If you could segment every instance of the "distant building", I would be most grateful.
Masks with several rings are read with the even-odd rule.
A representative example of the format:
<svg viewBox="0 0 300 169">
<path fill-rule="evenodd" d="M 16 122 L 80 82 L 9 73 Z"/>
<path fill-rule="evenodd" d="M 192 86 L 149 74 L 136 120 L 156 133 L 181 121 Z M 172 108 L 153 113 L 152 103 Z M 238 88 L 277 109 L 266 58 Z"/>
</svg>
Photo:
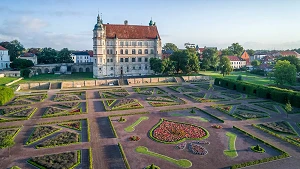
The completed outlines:
<svg viewBox="0 0 300 169">
<path fill-rule="evenodd" d="M 233 69 L 239 69 L 246 66 L 246 61 L 243 59 L 236 56 L 226 56 L 229 58 L 231 65 Z"/>
<path fill-rule="evenodd" d="M 31 53 L 27 52 L 29 53 L 25 53 L 19 56 L 18 58 L 22 59 L 31 60 L 35 66 L 38 62 L 37 61 L 37 56 L 35 54 Z"/>
<path fill-rule="evenodd" d="M 276 53 L 273 55 L 277 57 L 280 56 L 295 56 L 300 59 L 300 54 L 295 51 L 281 51 Z"/>
<path fill-rule="evenodd" d="M 196 45 L 194 44 L 188 43 L 186 43 L 184 44 L 185 48 L 196 48 Z"/>
<path fill-rule="evenodd" d="M 2 70 L 8 68 L 10 68 L 10 56 L 8 54 L 8 50 L 5 48 L 1 46 L 0 47 L 0 69 Z"/>
<path fill-rule="evenodd" d="M 87 51 L 76 51 L 71 53 L 71 57 L 74 63 L 87 63 L 92 62 L 91 56 L 89 52 Z"/>
<path fill-rule="evenodd" d="M 142 25 L 129 25 L 127 20 L 122 24 L 103 24 L 102 18 L 98 15 L 96 24 L 93 30 L 93 58 L 94 62 L 93 71 L 93 77 L 96 78 L 110 77 L 127 76 L 133 76 L 144 75 L 154 73 L 150 68 L 150 58 L 161 58 L 162 53 L 161 38 L 160 38 L 156 24 L 151 19 L 148 26 Z"/>
<path fill-rule="evenodd" d="M 250 58 L 249 54 L 245 51 L 244 51 L 240 57 L 241 58 L 246 61 L 246 65 L 249 66 L 247 65 L 251 65 Z"/>
<path fill-rule="evenodd" d="M 165 59 L 169 58 L 171 54 L 173 54 L 174 51 L 172 50 L 163 50 L 162 53 L 162 58 L 160 59 Z"/>
</svg>

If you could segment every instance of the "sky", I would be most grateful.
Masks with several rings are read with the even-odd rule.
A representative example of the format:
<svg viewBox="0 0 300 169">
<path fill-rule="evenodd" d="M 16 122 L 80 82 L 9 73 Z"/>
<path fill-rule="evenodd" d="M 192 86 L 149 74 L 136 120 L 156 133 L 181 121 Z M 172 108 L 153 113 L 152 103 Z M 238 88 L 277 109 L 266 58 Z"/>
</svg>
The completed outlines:
<svg viewBox="0 0 300 169">
<path fill-rule="evenodd" d="M 201 47 L 208 46 L 223 49 L 236 42 L 240 43 L 246 49 L 281 49 L 287 49 L 300 48 L 300 1 L 296 0 L 1 0 L 0 7 L 0 41 L 10 41 L 16 39 L 22 43 L 25 48 L 38 47 L 50 47 L 59 50 L 66 47 L 73 50 L 92 50 L 92 30 L 96 22 L 98 11 L 101 13 L 104 23 L 116 24 L 123 24 L 126 19 L 129 24 L 142 25 L 147 25 L 151 18 L 156 22 L 163 44 L 168 42 L 176 44 L 179 48 L 183 48 L 186 42 L 197 44 Z"/>
</svg>

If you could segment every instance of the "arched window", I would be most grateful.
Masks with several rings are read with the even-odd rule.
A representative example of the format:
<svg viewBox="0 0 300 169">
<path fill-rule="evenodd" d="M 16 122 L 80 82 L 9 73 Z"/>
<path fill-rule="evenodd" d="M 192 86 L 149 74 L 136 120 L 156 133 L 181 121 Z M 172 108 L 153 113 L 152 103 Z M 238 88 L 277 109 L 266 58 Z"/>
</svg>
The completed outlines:
<svg viewBox="0 0 300 169">
<path fill-rule="evenodd" d="M 136 54 L 136 50 L 134 49 L 132 49 L 132 54 Z"/>
<path fill-rule="evenodd" d="M 144 52 L 144 54 L 148 54 L 148 49 L 145 49 Z"/>
<path fill-rule="evenodd" d="M 107 54 L 109 54 L 109 49 L 107 49 Z"/>
<path fill-rule="evenodd" d="M 151 54 L 154 54 L 154 50 L 152 48 L 151 50 Z"/>
<path fill-rule="evenodd" d="M 139 49 L 138 52 L 138 54 L 142 54 L 142 49 Z"/>
<path fill-rule="evenodd" d="M 128 54 L 128 49 L 126 49 L 125 52 L 125 54 Z"/>
<path fill-rule="evenodd" d="M 110 50 L 110 54 L 113 54 L 113 50 L 111 48 Z"/>
<path fill-rule="evenodd" d="M 120 54 L 123 54 L 123 49 L 121 49 L 120 52 Z"/>
</svg>

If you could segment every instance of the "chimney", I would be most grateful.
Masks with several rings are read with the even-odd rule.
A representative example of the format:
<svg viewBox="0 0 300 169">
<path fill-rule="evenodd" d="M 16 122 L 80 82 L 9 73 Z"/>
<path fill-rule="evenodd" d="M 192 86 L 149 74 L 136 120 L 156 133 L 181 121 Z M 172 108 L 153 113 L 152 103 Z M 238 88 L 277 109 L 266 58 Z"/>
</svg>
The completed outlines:
<svg viewBox="0 0 300 169">
<path fill-rule="evenodd" d="M 128 20 L 125 20 L 124 23 L 124 25 L 128 25 Z"/>
</svg>

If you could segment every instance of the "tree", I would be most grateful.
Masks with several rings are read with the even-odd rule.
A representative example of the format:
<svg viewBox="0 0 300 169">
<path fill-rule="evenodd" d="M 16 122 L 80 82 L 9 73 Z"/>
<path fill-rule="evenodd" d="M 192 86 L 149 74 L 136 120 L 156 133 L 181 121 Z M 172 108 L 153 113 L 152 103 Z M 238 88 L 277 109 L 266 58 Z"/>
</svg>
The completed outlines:
<svg viewBox="0 0 300 169">
<path fill-rule="evenodd" d="M 235 54 L 230 50 L 227 48 L 222 50 L 221 51 L 221 56 L 230 56 Z"/>
<path fill-rule="evenodd" d="M 10 42 L 2 42 L 1 41 L 0 46 L 2 46 L 7 49 L 8 49 L 8 53 L 10 57 L 10 61 L 14 61 L 17 57 L 19 57 L 24 50 L 25 50 L 22 44 L 17 40 L 14 40 Z"/>
<path fill-rule="evenodd" d="M 253 49 L 247 49 L 246 51 L 249 55 L 250 56 L 254 56 L 255 52 Z"/>
<path fill-rule="evenodd" d="M 162 62 L 162 73 L 167 74 L 173 74 L 175 71 L 175 67 L 176 63 L 168 58 L 166 60 L 165 58 Z"/>
<path fill-rule="evenodd" d="M 277 60 L 286 60 L 290 62 L 292 64 L 296 66 L 297 72 L 300 72 L 300 61 L 297 57 L 293 55 L 291 55 L 287 56 L 281 57 Z"/>
<path fill-rule="evenodd" d="M 156 73 L 161 73 L 162 71 L 162 60 L 157 58 L 151 58 L 150 61 L 150 66 L 151 70 L 152 70 Z"/>
<path fill-rule="evenodd" d="M 71 55 L 71 51 L 68 50 L 68 48 L 63 48 L 62 50 L 58 52 L 57 64 L 58 63 L 73 63 L 73 61 Z"/>
<path fill-rule="evenodd" d="M 220 60 L 220 66 L 221 72 L 223 75 L 224 77 L 226 73 L 226 75 L 227 75 L 234 70 L 233 69 L 231 66 L 231 64 L 229 58 L 226 56 L 222 56 Z"/>
<path fill-rule="evenodd" d="M 192 50 L 188 50 L 188 60 L 187 71 L 186 73 L 196 72 L 197 74 L 200 70 L 200 65 L 199 58 L 196 53 L 196 51 Z"/>
<path fill-rule="evenodd" d="M 251 62 L 251 65 L 254 67 L 258 67 L 260 65 L 260 61 L 256 60 L 255 60 Z"/>
<path fill-rule="evenodd" d="M 292 111 L 292 107 L 289 101 L 288 101 L 285 106 L 285 109 L 287 113 L 287 117 L 288 119 L 288 114 Z"/>
<path fill-rule="evenodd" d="M 275 81 L 278 85 L 278 83 L 282 85 L 285 83 L 292 84 L 296 81 L 296 69 L 295 65 L 290 64 L 290 62 L 285 60 L 284 61 L 279 60 L 276 64 L 274 68 L 275 68 L 274 74 L 275 78 Z"/>
<path fill-rule="evenodd" d="M 195 50 L 187 49 L 185 50 L 177 51 L 173 53 L 170 57 L 170 60 L 175 62 L 175 69 L 177 73 L 181 72 L 183 73 L 198 72 L 200 68 L 199 61 L 198 56 L 197 58 L 196 52 Z"/>
<path fill-rule="evenodd" d="M 57 58 L 57 51 L 51 48 L 43 48 L 41 52 L 38 56 L 38 63 L 43 63 L 45 64 L 58 63 L 56 62 Z"/>
<path fill-rule="evenodd" d="M 233 43 L 232 45 L 228 47 L 228 50 L 234 55 L 240 57 L 242 54 L 244 50 L 244 48 L 238 43 Z"/>
<path fill-rule="evenodd" d="M 34 66 L 33 62 L 31 60 L 21 59 L 17 58 L 19 59 L 15 59 L 10 65 L 11 68 L 20 69 L 24 69 Z"/>
<path fill-rule="evenodd" d="M 219 60 L 218 51 L 216 49 L 212 48 L 207 48 L 203 51 L 202 55 L 203 59 L 202 62 L 202 66 L 204 66 L 205 70 L 210 68 L 211 67 L 215 69 L 217 68 L 219 64 Z"/>
<path fill-rule="evenodd" d="M 168 50 L 177 51 L 178 49 L 178 48 L 175 44 L 171 43 L 167 43 L 161 48 L 164 50 Z"/>
</svg>

